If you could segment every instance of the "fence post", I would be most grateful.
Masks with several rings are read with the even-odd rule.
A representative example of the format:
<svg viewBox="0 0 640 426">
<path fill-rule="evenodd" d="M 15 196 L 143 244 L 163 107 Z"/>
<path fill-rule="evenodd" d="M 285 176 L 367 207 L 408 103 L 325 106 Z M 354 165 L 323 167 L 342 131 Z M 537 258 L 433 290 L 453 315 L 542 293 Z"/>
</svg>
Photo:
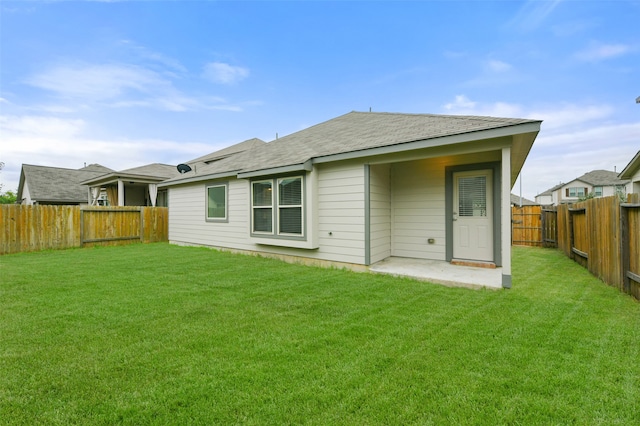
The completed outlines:
<svg viewBox="0 0 640 426">
<path fill-rule="evenodd" d="M 575 260 L 575 255 L 573 251 L 574 245 L 574 236 L 573 217 L 573 213 L 571 209 L 569 207 L 568 212 L 568 220 L 569 242 L 570 243 L 569 250 L 569 255 L 570 259 Z"/>
<path fill-rule="evenodd" d="M 80 247 L 83 247 L 84 245 L 84 209 L 81 208 L 80 211 Z"/>
<path fill-rule="evenodd" d="M 628 209 L 621 203 L 620 210 L 620 232 L 621 236 L 620 241 L 620 253 L 622 266 L 621 268 L 623 287 L 625 293 L 630 294 L 630 279 L 627 274 L 627 272 L 630 268 L 629 235 L 628 229 L 629 225 L 628 220 Z"/>
<path fill-rule="evenodd" d="M 143 243 L 144 243 L 144 209 L 147 207 L 140 207 L 140 242 Z"/>
</svg>

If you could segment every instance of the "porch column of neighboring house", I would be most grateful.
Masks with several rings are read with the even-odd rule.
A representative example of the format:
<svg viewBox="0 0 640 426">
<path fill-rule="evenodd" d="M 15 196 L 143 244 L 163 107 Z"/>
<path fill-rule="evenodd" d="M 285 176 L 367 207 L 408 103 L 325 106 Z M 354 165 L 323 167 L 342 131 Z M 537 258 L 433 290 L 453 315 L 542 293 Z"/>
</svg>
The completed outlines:
<svg viewBox="0 0 640 426">
<path fill-rule="evenodd" d="M 96 186 L 92 187 L 89 187 L 89 205 L 92 206 L 97 205 L 97 202 L 100 195 L 100 186 Z"/>
<path fill-rule="evenodd" d="M 124 182 L 123 181 L 119 179 L 118 182 L 118 206 L 124 206 L 125 204 L 124 184 Z"/>
<path fill-rule="evenodd" d="M 150 183 L 148 186 L 149 195 L 152 207 L 156 207 L 157 193 L 157 184 Z"/>
<path fill-rule="evenodd" d="M 502 287 L 505 288 L 511 288 L 512 279 L 511 274 L 511 209 L 510 204 L 511 182 L 511 147 L 502 147 L 501 176 L 501 229 Z"/>
</svg>

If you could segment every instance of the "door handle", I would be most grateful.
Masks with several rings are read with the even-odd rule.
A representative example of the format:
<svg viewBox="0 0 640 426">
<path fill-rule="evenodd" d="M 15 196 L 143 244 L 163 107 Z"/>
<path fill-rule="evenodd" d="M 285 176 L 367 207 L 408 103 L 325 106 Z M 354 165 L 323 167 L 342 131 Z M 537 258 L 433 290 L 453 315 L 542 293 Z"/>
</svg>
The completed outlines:
<svg viewBox="0 0 640 426">
<path fill-rule="evenodd" d="M 458 213 L 457 212 L 453 212 L 453 221 L 457 221 L 457 220 L 458 216 L 457 218 Z"/>
</svg>

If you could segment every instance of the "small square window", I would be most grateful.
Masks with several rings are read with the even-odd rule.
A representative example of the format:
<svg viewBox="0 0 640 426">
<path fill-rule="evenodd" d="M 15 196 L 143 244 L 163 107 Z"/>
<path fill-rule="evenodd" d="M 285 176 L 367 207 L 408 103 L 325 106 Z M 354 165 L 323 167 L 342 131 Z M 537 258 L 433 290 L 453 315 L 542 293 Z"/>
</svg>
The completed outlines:
<svg viewBox="0 0 640 426">
<path fill-rule="evenodd" d="M 224 183 L 223 185 L 211 185 L 206 187 L 206 192 L 207 196 L 206 205 L 207 212 L 206 216 L 207 220 L 227 220 L 227 187 Z"/>
</svg>

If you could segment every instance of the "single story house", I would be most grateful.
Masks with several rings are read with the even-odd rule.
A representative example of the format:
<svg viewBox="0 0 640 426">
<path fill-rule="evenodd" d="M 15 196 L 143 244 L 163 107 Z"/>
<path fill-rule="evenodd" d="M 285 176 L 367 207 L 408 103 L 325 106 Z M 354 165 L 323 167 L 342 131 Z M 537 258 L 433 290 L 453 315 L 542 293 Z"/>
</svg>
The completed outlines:
<svg viewBox="0 0 640 426">
<path fill-rule="evenodd" d="M 169 191 L 169 241 L 176 244 L 197 245 L 299 258 L 348 266 L 366 267 L 391 257 L 402 257 L 501 267 L 502 287 L 511 287 L 511 189 L 540 129 L 541 120 L 447 115 L 352 112 L 267 143 L 254 142 L 249 148 L 225 157 L 215 153 L 205 157 L 213 160 L 187 163 L 186 173 L 158 184 Z"/>
<path fill-rule="evenodd" d="M 170 178 L 181 175 L 175 166 L 155 163 L 119 171 L 114 171 L 84 180 L 81 184 L 86 185 L 90 188 L 88 201 L 89 205 L 96 205 L 102 188 L 106 189 L 108 205 L 113 206 L 152 206 L 167 207 L 167 189 L 158 190 L 158 184 Z"/>
<path fill-rule="evenodd" d="M 511 205 L 519 207 L 524 206 L 532 206 L 537 205 L 539 204 L 534 201 L 532 201 L 519 195 L 513 194 L 512 192 L 511 197 Z"/>
<path fill-rule="evenodd" d="M 618 176 L 621 179 L 625 179 L 630 181 L 627 185 L 627 193 L 640 193 L 640 150 L 636 154 Z"/>
<path fill-rule="evenodd" d="M 589 196 L 591 194 L 595 197 L 603 197 L 626 193 L 626 187 L 629 181 L 624 179 L 619 178 L 618 173 L 612 171 L 602 170 L 593 170 L 567 183 L 562 183 L 536 196 L 536 202 L 542 205 L 555 205 L 578 202 L 582 198 Z"/>
<path fill-rule="evenodd" d="M 26 205 L 78 205 L 89 204 L 89 188 L 81 182 L 114 171 L 99 164 L 92 164 L 79 169 L 73 169 L 23 164 L 21 170 L 17 195 L 17 202 Z"/>
</svg>

